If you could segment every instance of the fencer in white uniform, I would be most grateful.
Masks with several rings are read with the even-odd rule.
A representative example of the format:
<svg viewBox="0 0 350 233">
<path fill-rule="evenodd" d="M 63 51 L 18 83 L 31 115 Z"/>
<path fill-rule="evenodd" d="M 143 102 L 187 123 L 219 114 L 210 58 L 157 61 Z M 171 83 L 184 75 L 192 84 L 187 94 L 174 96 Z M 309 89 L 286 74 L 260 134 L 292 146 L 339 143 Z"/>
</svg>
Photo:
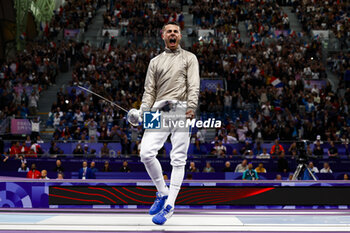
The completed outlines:
<svg viewBox="0 0 350 233">
<path fill-rule="evenodd" d="M 180 27 L 175 23 L 168 23 L 163 27 L 162 38 L 165 43 L 165 51 L 160 54 L 151 60 L 148 69 L 144 86 L 144 92 L 140 112 L 142 115 L 144 111 L 154 111 L 159 110 L 163 118 L 168 117 L 168 120 L 177 121 L 194 118 L 198 102 L 200 81 L 198 60 L 195 55 L 181 48 L 179 44 L 182 37 Z M 141 143 L 140 157 L 147 171 L 158 191 L 156 200 L 150 210 L 150 214 L 155 214 L 152 221 L 157 224 L 163 224 L 173 213 L 176 198 L 183 182 L 188 149 L 190 141 L 190 136 L 189 129 L 185 127 L 163 127 L 161 129 L 145 130 Z M 172 170 L 170 182 L 170 187 L 168 188 L 163 177 L 161 165 L 156 156 L 171 133 L 171 138 L 172 148 L 170 155 Z"/>
</svg>

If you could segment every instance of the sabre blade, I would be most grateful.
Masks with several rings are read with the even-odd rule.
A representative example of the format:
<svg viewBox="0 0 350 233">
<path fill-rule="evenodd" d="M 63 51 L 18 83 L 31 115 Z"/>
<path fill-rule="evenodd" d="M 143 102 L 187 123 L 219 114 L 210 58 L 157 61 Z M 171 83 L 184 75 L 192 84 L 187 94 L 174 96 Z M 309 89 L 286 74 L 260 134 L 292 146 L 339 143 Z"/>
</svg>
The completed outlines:
<svg viewBox="0 0 350 233">
<path fill-rule="evenodd" d="M 128 111 L 119 105 L 115 103 L 100 95 L 90 90 L 79 85 L 76 86 L 79 87 L 79 88 L 88 92 L 104 100 L 113 105 L 126 112 L 127 114 L 128 112 Z"/>
</svg>

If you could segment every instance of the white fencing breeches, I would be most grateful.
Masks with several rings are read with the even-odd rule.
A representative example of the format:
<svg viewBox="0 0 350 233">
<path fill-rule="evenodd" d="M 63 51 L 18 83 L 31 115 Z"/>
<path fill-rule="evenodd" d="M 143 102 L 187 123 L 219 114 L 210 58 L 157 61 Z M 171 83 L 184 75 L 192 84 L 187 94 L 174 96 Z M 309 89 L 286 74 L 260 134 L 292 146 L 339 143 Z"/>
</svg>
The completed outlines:
<svg viewBox="0 0 350 233">
<path fill-rule="evenodd" d="M 141 160 L 144 164 L 148 173 L 156 187 L 159 193 L 163 196 L 168 196 L 165 206 L 170 205 L 174 207 L 176 199 L 181 187 L 182 182 L 184 178 L 184 170 L 186 163 L 188 149 L 190 141 L 190 131 L 188 127 L 182 127 L 178 125 L 176 126 L 168 122 L 170 121 L 177 122 L 182 121 L 186 122 L 186 118 L 185 114 L 187 106 L 185 102 L 174 101 L 169 104 L 166 112 L 161 112 L 161 119 L 162 124 L 160 129 L 154 129 L 150 130 L 146 129 L 141 142 L 141 150 L 140 152 Z M 156 156 L 158 152 L 163 146 L 169 135 L 171 134 L 172 151 L 170 152 L 171 164 L 173 166 L 169 190 L 164 180 L 161 166 Z M 163 109 L 165 101 L 160 101 L 155 103 L 152 110 Z M 168 127 L 167 128 L 162 120 L 167 120 Z"/>
<path fill-rule="evenodd" d="M 175 122 L 182 121 L 186 122 L 186 118 L 185 115 L 187 106 L 185 102 L 177 101 L 173 101 L 171 110 L 168 112 L 161 112 L 161 122 L 162 124 L 160 129 L 146 129 L 143 136 L 141 143 L 140 157 L 143 163 L 147 163 L 148 161 L 153 159 L 157 156 L 158 152 L 163 146 L 169 135 L 171 133 L 171 138 L 172 149 L 170 153 L 171 165 L 174 166 L 185 166 L 187 158 L 187 152 L 189 147 L 190 139 L 190 130 L 187 126 L 183 127 L 175 126 L 168 121 Z M 152 111 L 161 108 L 164 101 L 158 101 L 153 105 Z"/>
</svg>

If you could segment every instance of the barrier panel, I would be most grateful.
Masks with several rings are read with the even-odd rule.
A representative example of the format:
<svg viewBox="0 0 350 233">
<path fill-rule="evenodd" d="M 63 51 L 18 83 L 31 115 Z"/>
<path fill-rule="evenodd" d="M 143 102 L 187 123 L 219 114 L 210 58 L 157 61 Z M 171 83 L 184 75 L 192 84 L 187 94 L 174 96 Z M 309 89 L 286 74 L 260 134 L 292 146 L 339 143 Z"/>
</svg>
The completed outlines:
<svg viewBox="0 0 350 233">
<path fill-rule="evenodd" d="M 350 208 L 350 182 L 346 181 L 302 181 L 298 182 L 292 181 L 202 181 L 185 181 L 181 190 L 176 204 L 181 208 L 223 208 L 252 208 L 256 209 L 267 208 L 279 209 L 286 208 Z M 148 208 L 153 202 L 156 190 L 150 180 L 37 180 L 2 178 L 0 184 L 0 208 L 133 208 Z"/>
</svg>

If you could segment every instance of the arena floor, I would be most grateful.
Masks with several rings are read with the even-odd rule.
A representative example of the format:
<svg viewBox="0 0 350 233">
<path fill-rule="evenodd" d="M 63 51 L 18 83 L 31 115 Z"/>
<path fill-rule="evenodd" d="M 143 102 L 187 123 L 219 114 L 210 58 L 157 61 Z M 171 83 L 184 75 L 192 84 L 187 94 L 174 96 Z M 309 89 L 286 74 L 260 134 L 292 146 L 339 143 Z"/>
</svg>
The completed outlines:
<svg viewBox="0 0 350 233">
<path fill-rule="evenodd" d="M 51 232 L 146 232 L 152 231 L 155 232 L 350 232 L 350 210 L 242 210 L 238 211 L 234 210 L 177 210 L 176 214 L 163 226 L 154 225 L 151 221 L 151 216 L 147 215 L 146 210 L 135 209 L 113 210 L 106 209 L 94 210 L 56 210 L 50 209 L 51 210 L 0 209 L 0 232 L 11 232 L 15 233 L 24 232 L 40 232 L 44 233 Z"/>
</svg>

